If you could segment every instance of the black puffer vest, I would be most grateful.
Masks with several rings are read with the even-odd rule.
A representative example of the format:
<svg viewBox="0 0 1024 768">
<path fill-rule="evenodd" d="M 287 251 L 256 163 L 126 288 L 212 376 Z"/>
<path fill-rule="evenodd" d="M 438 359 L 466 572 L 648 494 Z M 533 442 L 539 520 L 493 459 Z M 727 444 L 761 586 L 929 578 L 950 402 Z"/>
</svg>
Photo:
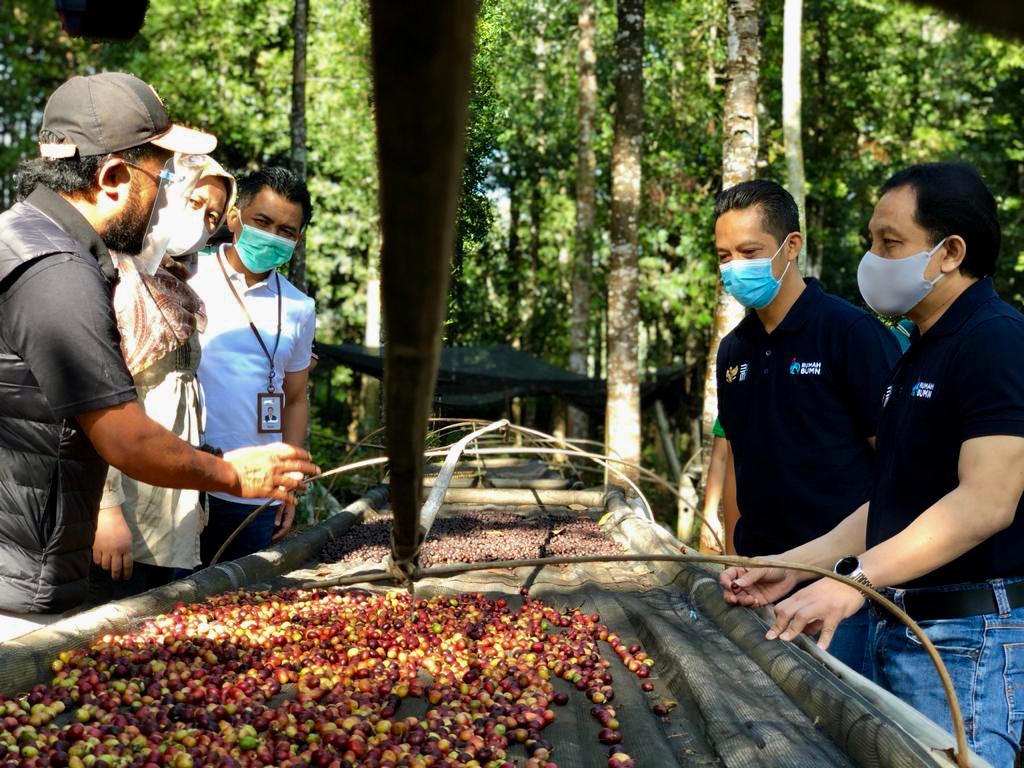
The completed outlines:
<svg viewBox="0 0 1024 768">
<path fill-rule="evenodd" d="M 81 604 L 85 598 L 92 544 L 107 467 L 75 421 L 55 417 L 30 368 L 3 340 L 3 305 L 0 301 L 0 609 L 14 612 L 55 613 Z M 88 250 L 33 206 L 22 202 L 0 215 L 0 298 L 16 281 L 26 266 L 39 259 L 63 252 L 92 258 Z"/>
</svg>

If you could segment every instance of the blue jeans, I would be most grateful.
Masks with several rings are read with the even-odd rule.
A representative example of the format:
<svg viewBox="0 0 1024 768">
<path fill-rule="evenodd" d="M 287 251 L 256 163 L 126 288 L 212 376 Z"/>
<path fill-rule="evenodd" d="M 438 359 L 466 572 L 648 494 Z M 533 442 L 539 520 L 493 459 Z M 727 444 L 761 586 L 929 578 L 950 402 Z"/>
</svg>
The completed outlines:
<svg viewBox="0 0 1024 768">
<path fill-rule="evenodd" d="M 208 504 L 208 523 L 202 532 L 200 540 L 201 558 L 204 567 L 208 565 L 218 550 L 242 522 L 256 509 L 258 505 L 230 501 L 207 495 L 205 497 Z M 279 505 L 273 505 L 264 510 L 239 533 L 221 556 L 220 562 L 237 559 L 270 546 L 274 530 L 274 521 Z"/>
<path fill-rule="evenodd" d="M 999 612 L 962 618 L 919 622 L 922 629 L 936 647 L 952 679 L 964 720 L 969 747 L 996 768 L 1013 768 L 1018 753 L 1024 719 L 1024 607 L 1009 610 L 1005 589 L 1007 584 L 1022 581 L 1024 576 L 1011 579 L 991 581 Z M 871 649 L 875 681 L 946 730 L 952 732 L 952 718 L 936 671 L 923 646 L 906 626 L 891 617 L 872 610 Z M 889 589 L 882 592 L 902 608 L 906 591 Z M 950 592 L 978 586 L 974 583 L 931 588 L 927 591 Z"/>
<path fill-rule="evenodd" d="M 869 650 L 870 620 L 868 608 L 864 607 L 855 614 L 842 622 L 837 628 L 828 649 L 828 653 L 852 669 L 868 679 L 872 679 L 872 665 Z"/>
</svg>

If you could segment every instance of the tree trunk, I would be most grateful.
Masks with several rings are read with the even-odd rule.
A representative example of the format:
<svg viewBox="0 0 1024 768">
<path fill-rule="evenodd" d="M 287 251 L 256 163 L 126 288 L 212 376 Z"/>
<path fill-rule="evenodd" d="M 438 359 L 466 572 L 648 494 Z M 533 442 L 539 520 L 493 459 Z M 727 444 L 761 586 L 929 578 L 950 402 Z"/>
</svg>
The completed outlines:
<svg viewBox="0 0 1024 768">
<path fill-rule="evenodd" d="M 723 189 L 755 177 L 758 146 L 757 94 L 758 90 L 760 51 L 759 23 L 760 17 L 758 0 L 727 0 L 728 28 L 725 105 L 723 122 L 724 128 L 723 159 Z M 720 341 L 744 317 L 744 307 L 722 290 L 719 280 L 704 390 L 703 425 L 706 445 L 710 443 L 711 429 L 718 413 L 715 362 Z"/>
<path fill-rule="evenodd" d="M 572 302 L 570 325 L 570 349 L 569 368 L 573 373 L 588 375 L 589 334 L 595 211 L 595 184 L 596 159 L 593 144 L 594 138 L 597 90 L 595 45 L 595 17 L 594 0 L 581 0 L 578 21 L 580 36 L 578 46 L 577 163 L 576 195 L 575 255 L 571 286 Z M 569 407 L 569 435 L 573 438 L 586 438 L 589 432 L 586 413 L 576 407 Z"/>
<path fill-rule="evenodd" d="M 718 30 L 718 25 L 712 22 L 708 30 L 708 48 L 706 62 L 706 82 L 709 93 L 714 93 L 717 87 L 718 75 L 715 64 L 715 55 L 717 46 Z"/>
<path fill-rule="evenodd" d="M 520 292 L 521 268 L 521 250 L 519 232 L 520 209 L 519 204 L 519 189 L 514 178 L 510 181 L 509 194 L 509 228 L 507 248 L 507 259 L 509 267 L 510 280 L 508 284 L 508 311 L 506 320 L 508 324 L 505 336 L 516 349 L 520 348 L 520 336 L 522 325 L 521 319 Z"/>
<path fill-rule="evenodd" d="M 802 0 L 785 0 L 784 15 L 784 34 L 782 75 L 783 129 L 787 174 L 787 185 L 798 206 L 801 231 L 805 234 L 805 243 L 800 257 L 805 275 L 820 277 L 820 264 L 807 262 L 806 230 L 805 169 L 802 136 L 801 102 L 802 98 L 801 65 L 802 41 Z"/>
<path fill-rule="evenodd" d="M 642 142 L 643 136 L 643 68 L 644 0 L 617 0 L 618 28 L 616 38 L 617 61 L 615 130 L 612 158 L 611 247 L 608 277 L 608 356 L 606 434 L 606 452 L 628 462 L 639 464 L 641 449 L 640 410 L 640 377 L 638 347 L 639 310 L 638 223 L 640 208 Z M 627 473 L 635 477 L 637 472 L 627 469 Z"/>
<path fill-rule="evenodd" d="M 724 131 L 723 154 L 723 189 L 755 177 L 759 141 L 757 107 L 761 45 L 759 33 L 760 13 L 758 0 L 727 0 L 727 44 L 726 85 L 723 124 Z M 718 413 L 716 372 L 715 365 L 720 342 L 744 316 L 744 308 L 733 298 L 723 291 L 720 280 L 717 287 L 711 342 L 708 354 L 704 386 L 704 400 L 702 417 L 704 457 L 702 474 L 706 479 L 713 425 Z"/>
<path fill-rule="evenodd" d="M 379 348 L 381 344 L 381 290 L 379 272 L 379 255 L 371 248 L 368 254 L 366 289 L 366 318 L 364 332 L 364 345 L 368 348 Z M 366 435 L 377 429 L 380 425 L 381 405 L 381 390 L 380 381 L 375 377 L 363 374 L 362 379 L 360 427 L 362 434 Z"/>
<path fill-rule="evenodd" d="M 759 71 L 761 44 L 759 33 L 760 11 L 758 0 L 727 0 L 728 24 L 725 106 L 724 110 L 723 189 L 755 177 L 759 140 L 756 106 L 759 86 Z"/>
<path fill-rule="evenodd" d="M 539 177 L 533 183 L 528 211 L 529 221 L 529 232 L 530 236 L 528 250 L 530 265 L 531 277 L 535 281 L 540 268 L 540 263 L 542 200 Z"/>
<path fill-rule="evenodd" d="M 678 442 L 674 441 L 667 414 L 662 399 L 657 399 L 654 404 L 655 419 L 670 478 L 674 484 L 678 484 L 682 471 L 678 453 Z"/>
<path fill-rule="evenodd" d="M 305 180 L 307 160 L 306 153 L 306 112 L 305 108 L 306 90 L 306 54 L 308 31 L 308 0 L 294 0 L 293 19 L 293 29 L 294 47 L 293 51 L 290 158 L 292 170 L 300 179 Z M 300 291 L 307 292 L 305 249 L 303 241 L 299 241 L 289 265 L 289 279 Z"/>
<path fill-rule="evenodd" d="M 808 232 L 820 233 L 810 243 L 807 249 L 807 272 L 820 277 L 824 261 L 825 249 L 823 234 L 825 225 L 825 217 L 824 204 L 820 199 L 812 197 L 808 202 Z"/>
<path fill-rule="evenodd" d="M 543 346 L 537 341 L 544 331 L 539 327 L 543 320 L 543 312 L 540 302 L 536 300 L 541 290 L 539 282 L 541 276 L 540 257 L 542 222 L 542 199 L 539 176 L 533 179 L 527 215 L 529 223 L 529 239 L 527 247 L 529 266 L 526 272 L 520 274 L 519 279 L 526 285 L 526 295 L 535 298 L 526 302 L 523 320 L 522 350 L 532 352 L 543 352 Z"/>
<path fill-rule="evenodd" d="M 548 95 L 546 71 L 549 47 L 546 40 L 546 31 L 549 14 L 547 0 L 534 0 L 531 13 L 535 22 L 532 70 L 532 130 L 527 138 L 525 174 L 529 197 L 525 202 L 528 231 L 526 254 L 529 260 L 528 268 L 515 274 L 514 279 L 520 283 L 520 295 L 526 297 L 520 312 L 520 348 L 531 352 L 541 348 L 537 344 L 537 323 L 544 321 L 540 300 L 540 253 L 543 203 L 541 186 L 546 173 L 547 129 L 545 117 Z M 529 408 L 526 407 L 523 418 L 529 423 Z"/>
<path fill-rule="evenodd" d="M 832 116 L 832 106 L 828 82 L 830 70 L 830 36 L 829 17 L 826 8 L 819 6 L 811 6 L 811 17 L 814 21 L 818 53 L 815 65 L 815 87 L 816 106 L 813 111 L 816 117 L 816 130 L 811 145 L 812 156 L 818 163 L 831 155 L 827 122 L 828 116 Z M 807 270 L 819 276 L 823 268 L 825 251 L 824 225 L 826 212 L 824 197 L 812 195 L 806 200 L 808 229 L 804 236 L 809 240 L 807 256 Z"/>
</svg>

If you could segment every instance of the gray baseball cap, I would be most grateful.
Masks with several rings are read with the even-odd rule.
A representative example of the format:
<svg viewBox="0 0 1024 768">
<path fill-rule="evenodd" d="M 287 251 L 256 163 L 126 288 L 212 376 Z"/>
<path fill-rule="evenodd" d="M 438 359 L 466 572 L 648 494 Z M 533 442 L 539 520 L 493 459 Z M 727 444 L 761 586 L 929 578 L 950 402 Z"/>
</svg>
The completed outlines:
<svg viewBox="0 0 1024 768">
<path fill-rule="evenodd" d="M 171 151 L 186 154 L 209 154 L 216 147 L 217 139 L 211 134 L 171 123 L 161 99 L 149 84 L 127 73 L 108 72 L 89 76 L 76 76 L 64 83 L 52 94 L 45 107 L 39 138 L 41 156 L 51 159 L 109 154 L 149 143 Z"/>
</svg>

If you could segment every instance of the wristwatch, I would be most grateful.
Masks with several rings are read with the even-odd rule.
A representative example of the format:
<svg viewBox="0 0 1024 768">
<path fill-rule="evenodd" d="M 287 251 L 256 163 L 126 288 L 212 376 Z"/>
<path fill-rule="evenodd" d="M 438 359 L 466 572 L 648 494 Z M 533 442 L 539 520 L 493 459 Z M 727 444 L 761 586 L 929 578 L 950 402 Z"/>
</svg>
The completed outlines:
<svg viewBox="0 0 1024 768">
<path fill-rule="evenodd" d="M 833 571 L 838 575 L 849 578 L 858 583 L 873 589 L 874 585 L 872 583 L 863 572 L 859 558 L 852 555 L 841 558 L 834 566 Z"/>
</svg>

